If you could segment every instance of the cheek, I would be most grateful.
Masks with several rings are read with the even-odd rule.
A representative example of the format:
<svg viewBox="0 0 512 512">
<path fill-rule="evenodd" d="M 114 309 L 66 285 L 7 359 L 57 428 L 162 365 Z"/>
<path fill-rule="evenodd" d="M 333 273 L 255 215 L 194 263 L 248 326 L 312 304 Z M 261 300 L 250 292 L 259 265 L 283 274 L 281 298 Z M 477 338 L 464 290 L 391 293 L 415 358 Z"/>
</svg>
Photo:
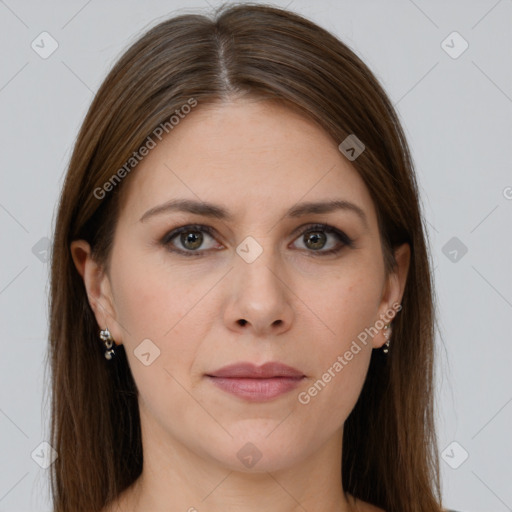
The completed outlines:
<svg viewBox="0 0 512 512">
<path fill-rule="evenodd" d="M 314 339 L 315 351 L 310 350 L 308 358 L 315 373 L 299 402 L 319 417 L 328 418 L 332 428 L 344 421 L 356 402 L 365 380 L 373 348 L 370 337 L 364 332 L 378 320 L 378 309 L 380 304 L 383 280 L 383 269 L 374 261 L 364 261 L 360 260 L 349 269 L 344 268 L 335 273 L 331 273 L 330 278 L 320 280 L 322 287 L 304 287 L 302 293 L 307 299 L 307 304 L 316 314 L 319 321 L 315 323 L 319 330 L 317 334 L 309 334 Z"/>
<path fill-rule="evenodd" d="M 196 356 L 198 345 L 197 341 L 206 335 L 207 326 L 202 322 L 193 322 L 194 305 L 205 292 L 202 285 L 191 287 L 182 274 L 170 272 L 153 261 L 139 257 L 128 256 L 124 258 L 119 258 L 112 274 L 112 280 L 115 285 L 115 308 L 119 323 L 123 328 L 123 343 L 130 368 L 139 392 L 139 398 L 155 417 L 162 415 L 162 423 L 171 420 L 165 417 L 165 411 L 181 410 L 190 402 L 190 398 L 184 390 L 182 386 Z"/>
<path fill-rule="evenodd" d="M 115 293 L 114 298 L 116 313 L 119 321 L 128 331 L 128 338 L 132 343 L 146 337 L 160 339 L 170 337 L 170 331 L 174 331 L 182 319 L 186 318 L 189 313 L 211 285 L 208 278 L 199 282 L 195 281 L 191 287 L 193 276 L 187 275 L 187 271 L 177 270 L 160 254 L 149 256 L 136 248 L 119 247 L 112 260 L 117 262 L 112 271 L 112 277 Z M 121 257 L 121 253 L 127 255 Z"/>
<path fill-rule="evenodd" d="M 179 293 L 170 294 L 167 282 L 156 279 L 154 270 L 143 268 L 135 262 L 130 261 L 130 258 L 126 258 L 117 266 L 113 281 L 115 278 L 115 308 L 119 323 L 127 330 L 123 337 L 123 341 L 133 343 L 141 337 L 160 337 L 164 328 L 168 329 L 172 327 L 175 313 L 179 307 Z"/>
<path fill-rule="evenodd" d="M 367 263 L 350 269 L 344 268 L 316 281 L 316 286 L 311 282 L 305 282 L 302 289 L 297 295 L 305 298 L 305 302 L 316 315 L 320 325 L 325 327 L 326 336 L 319 336 L 319 340 L 323 339 L 327 346 L 337 350 L 341 349 L 378 319 L 378 312 L 382 296 L 383 276 L 381 269 L 378 265 Z"/>
<path fill-rule="evenodd" d="M 161 257 L 151 258 L 142 254 L 136 255 L 136 251 L 118 250 L 118 256 L 122 251 L 130 255 L 123 258 L 118 257 L 116 266 L 112 266 L 112 279 L 115 291 L 114 301 L 118 323 L 123 326 L 122 339 L 134 377 L 140 387 L 162 384 L 174 386 L 176 382 L 171 378 L 171 374 L 182 381 L 182 376 L 189 372 L 197 355 L 201 340 L 206 339 L 211 325 L 211 320 L 218 317 L 214 312 L 212 307 L 206 308 L 208 301 L 203 299 L 218 280 L 218 276 L 204 276 L 201 280 L 185 271 L 177 271 L 170 266 L 168 261 Z M 142 347 L 146 347 L 151 359 L 157 354 L 150 366 L 144 366 L 138 356 L 142 351 Z"/>
<path fill-rule="evenodd" d="M 364 275 L 354 274 L 336 278 L 325 284 L 323 291 L 308 295 L 308 305 L 317 313 L 325 327 L 325 335 L 314 336 L 315 350 L 309 352 L 308 358 L 315 371 L 308 384 L 298 398 L 299 402 L 308 412 L 309 417 L 321 418 L 324 423 L 317 426 L 333 432 L 345 421 L 355 405 L 359 396 L 366 377 L 373 348 L 370 338 L 358 337 L 377 320 L 377 313 L 380 300 L 381 282 L 378 278 L 378 273 L 368 272 Z"/>
<path fill-rule="evenodd" d="M 319 374 L 298 394 L 298 400 L 309 422 L 313 421 L 316 429 L 330 435 L 340 428 L 352 411 L 359 397 L 367 374 L 371 352 L 368 348 L 362 347 L 360 352 L 353 354 L 349 361 L 343 356 L 344 352 L 340 354 L 333 354 L 329 362 Z"/>
</svg>

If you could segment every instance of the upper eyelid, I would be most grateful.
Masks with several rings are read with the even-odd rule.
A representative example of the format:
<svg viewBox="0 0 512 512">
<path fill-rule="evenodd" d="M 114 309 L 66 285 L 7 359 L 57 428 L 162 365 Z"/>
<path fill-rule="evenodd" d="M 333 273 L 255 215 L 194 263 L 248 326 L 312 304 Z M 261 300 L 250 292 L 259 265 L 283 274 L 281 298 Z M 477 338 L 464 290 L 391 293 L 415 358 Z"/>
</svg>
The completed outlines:
<svg viewBox="0 0 512 512">
<path fill-rule="evenodd" d="M 204 232 L 212 236 L 219 233 L 215 228 L 207 225 L 191 223 L 182 225 L 167 231 L 163 238 L 171 238 L 169 235 L 173 234 L 173 237 L 183 231 L 195 231 L 193 230 Z M 293 235 L 299 234 L 299 235 L 306 231 L 316 229 L 330 231 L 343 233 L 342 229 L 336 227 L 326 223 L 312 222 L 314 223 L 307 223 L 296 228 L 292 232 Z"/>
</svg>

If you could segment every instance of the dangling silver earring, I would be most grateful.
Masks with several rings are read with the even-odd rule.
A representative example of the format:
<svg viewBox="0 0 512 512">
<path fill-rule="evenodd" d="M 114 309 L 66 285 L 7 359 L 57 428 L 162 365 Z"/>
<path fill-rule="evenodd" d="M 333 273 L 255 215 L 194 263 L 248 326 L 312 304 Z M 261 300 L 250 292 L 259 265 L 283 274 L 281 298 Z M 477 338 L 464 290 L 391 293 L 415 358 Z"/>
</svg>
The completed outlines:
<svg viewBox="0 0 512 512">
<path fill-rule="evenodd" d="M 390 342 L 390 333 L 391 329 L 390 328 L 390 324 L 386 324 L 384 327 L 384 335 L 386 339 L 386 341 L 382 348 L 382 350 L 384 354 L 388 354 L 389 350 Z"/>
<path fill-rule="evenodd" d="M 111 360 L 113 355 L 115 355 L 115 351 L 113 347 L 114 341 L 108 328 L 107 326 L 104 330 L 100 330 L 99 338 L 100 336 L 100 338 L 104 343 L 106 350 L 104 355 L 107 360 Z"/>
</svg>

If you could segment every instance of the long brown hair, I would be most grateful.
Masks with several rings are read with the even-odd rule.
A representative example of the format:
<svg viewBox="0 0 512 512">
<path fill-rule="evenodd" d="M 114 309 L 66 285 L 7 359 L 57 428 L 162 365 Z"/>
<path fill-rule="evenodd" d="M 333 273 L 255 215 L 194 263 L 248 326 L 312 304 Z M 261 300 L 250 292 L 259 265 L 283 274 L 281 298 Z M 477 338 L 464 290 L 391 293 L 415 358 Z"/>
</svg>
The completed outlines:
<svg viewBox="0 0 512 512">
<path fill-rule="evenodd" d="M 199 106 L 247 94 L 282 102 L 318 123 L 338 144 L 353 133 L 366 147 L 352 164 L 367 185 L 376 207 L 387 272 L 394 268 L 393 248 L 405 242 L 411 246 L 411 260 L 400 313 L 394 320 L 393 341 L 387 357 L 374 349 L 368 374 L 359 399 L 344 426 L 341 476 L 344 490 L 390 512 L 439 512 L 441 499 L 434 417 L 434 307 L 431 271 L 412 160 L 402 128 L 393 107 L 376 78 L 354 52 L 328 32 L 300 16 L 285 10 L 261 5 L 223 6 L 212 19 L 201 15 L 180 15 L 156 25 L 131 46 L 115 65 L 97 92 L 79 133 L 66 176 L 55 225 L 51 277 L 49 359 L 52 375 L 51 441 L 59 456 L 51 468 L 51 489 L 55 512 L 98 512 L 135 481 L 142 471 L 143 456 L 136 387 L 121 344 L 115 361 L 106 361 L 98 335 L 99 329 L 86 295 L 84 284 L 73 263 L 69 244 L 78 238 L 89 241 L 95 259 L 109 269 L 109 259 L 121 193 L 129 174 L 100 198 L 95 193 L 130 159 L 152 132 L 192 98 Z"/>
</svg>

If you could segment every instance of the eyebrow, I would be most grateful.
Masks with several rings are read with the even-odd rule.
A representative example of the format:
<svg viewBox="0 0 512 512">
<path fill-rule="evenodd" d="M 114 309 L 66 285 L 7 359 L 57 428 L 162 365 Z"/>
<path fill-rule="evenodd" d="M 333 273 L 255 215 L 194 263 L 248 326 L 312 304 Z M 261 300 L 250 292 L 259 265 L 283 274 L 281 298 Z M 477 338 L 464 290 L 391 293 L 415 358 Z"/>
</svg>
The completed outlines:
<svg viewBox="0 0 512 512">
<path fill-rule="evenodd" d="M 206 202 L 187 199 L 174 199 L 154 207 L 145 212 L 140 219 L 140 222 L 144 222 L 149 218 L 158 215 L 170 212 L 177 211 L 186 212 L 203 216 L 210 217 L 226 221 L 231 221 L 235 218 L 230 212 L 221 206 Z M 341 210 L 355 213 L 363 223 L 366 228 L 368 228 L 368 223 L 366 215 L 362 208 L 353 203 L 343 200 L 326 200 L 328 201 L 309 202 L 301 203 L 292 207 L 286 212 L 285 217 L 294 218 L 300 217 L 309 214 L 323 214 Z"/>
</svg>

